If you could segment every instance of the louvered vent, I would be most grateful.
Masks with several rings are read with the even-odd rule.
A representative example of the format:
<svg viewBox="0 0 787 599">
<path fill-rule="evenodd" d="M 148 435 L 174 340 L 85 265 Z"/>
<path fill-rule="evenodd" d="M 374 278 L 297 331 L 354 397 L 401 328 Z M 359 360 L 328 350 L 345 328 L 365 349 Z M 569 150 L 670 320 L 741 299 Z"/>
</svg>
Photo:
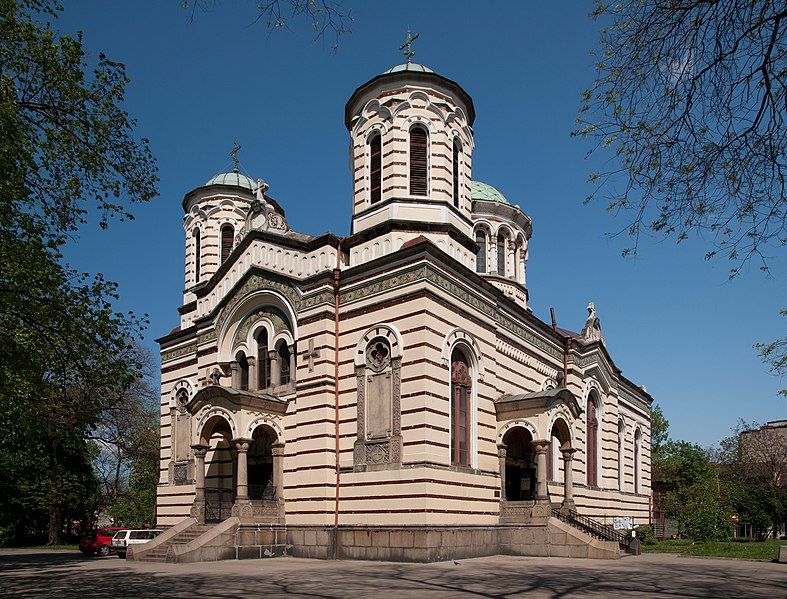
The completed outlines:
<svg viewBox="0 0 787 599">
<path fill-rule="evenodd" d="M 373 137 L 370 143 L 371 157 L 370 163 L 371 189 L 371 203 L 375 203 L 381 200 L 382 171 L 381 160 L 381 136 L 378 134 Z"/>
<path fill-rule="evenodd" d="M 234 230 L 232 226 L 228 225 L 221 228 L 221 261 L 222 263 L 229 257 L 232 247 L 234 236 Z"/>
<path fill-rule="evenodd" d="M 427 173 L 427 152 L 428 144 L 427 133 L 422 127 L 414 127 L 410 132 L 410 195 L 426 196 L 428 192 Z"/>
</svg>

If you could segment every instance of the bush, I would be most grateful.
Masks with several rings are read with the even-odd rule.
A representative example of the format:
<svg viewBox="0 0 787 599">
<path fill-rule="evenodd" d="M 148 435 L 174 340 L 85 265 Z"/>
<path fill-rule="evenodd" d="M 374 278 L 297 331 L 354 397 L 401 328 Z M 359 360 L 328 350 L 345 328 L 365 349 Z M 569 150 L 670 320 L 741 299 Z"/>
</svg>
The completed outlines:
<svg viewBox="0 0 787 599">
<path fill-rule="evenodd" d="M 628 539 L 633 537 L 632 532 L 636 531 L 636 538 L 638 538 L 643 545 L 655 545 L 657 542 L 653 529 L 650 525 L 640 525 L 632 531 L 628 531 L 627 535 Z"/>
</svg>

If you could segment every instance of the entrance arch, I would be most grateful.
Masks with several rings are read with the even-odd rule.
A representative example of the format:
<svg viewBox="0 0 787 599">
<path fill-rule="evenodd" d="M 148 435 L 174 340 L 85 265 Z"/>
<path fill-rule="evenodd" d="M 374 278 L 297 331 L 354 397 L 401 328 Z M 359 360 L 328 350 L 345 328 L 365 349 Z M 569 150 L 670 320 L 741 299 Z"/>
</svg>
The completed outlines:
<svg viewBox="0 0 787 599">
<path fill-rule="evenodd" d="M 207 448 L 204 460 L 205 475 L 204 480 L 205 521 L 220 521 L 229 516 L 235 496 L 236 480 L 235 453 L 232 448 L 232 430 L 229 422 L 221 415 L 212 415 L 204 424 L 199 436 L 201 445 Z"/>
<path fill-rule="evenodd" d="M 536 487 L 536 478 L 535 455 L 532 435 L 526 428 L 518 426 L 507 431 L 502 440 L 506 450 L 505 467 L 505 501 L 522 501 L 535 499 Z"/>
<path fill-rule="evenodd" d="M 553 423 L 550 434 L 550 447 L 547 456 L 547 467 L 548 479 L 554 481 L 561 480 L 562 466 L 561 451 L 571 447 L 571 440 L 570 429 L 563 418 L 559 417 Z"/>
<path fill-rule="evenodd" d="M 278 441 L 276 433 L 271 427 L 261 424 L 256 427 L 252 434 L 248 452 L 248 473 L 249 495 L 250 500 L 274 499 L 276 495 L 273 447 Z"/>
</svg>

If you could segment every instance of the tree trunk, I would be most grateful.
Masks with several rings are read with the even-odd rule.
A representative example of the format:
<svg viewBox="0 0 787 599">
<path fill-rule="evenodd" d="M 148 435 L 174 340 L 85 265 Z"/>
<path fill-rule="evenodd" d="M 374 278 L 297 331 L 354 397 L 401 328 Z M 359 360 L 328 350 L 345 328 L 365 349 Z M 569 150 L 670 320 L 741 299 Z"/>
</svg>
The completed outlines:
<svg viewBox="0 0 787 599">
<path fill-rule="evenodd" d="M 51 504 L 49 510 L 48 538 L 47 543 L 49 545 L 63 545 L 62 532 L 62 524 L 60 512 L 60 506 L 57 504 Z"/>
</svg>

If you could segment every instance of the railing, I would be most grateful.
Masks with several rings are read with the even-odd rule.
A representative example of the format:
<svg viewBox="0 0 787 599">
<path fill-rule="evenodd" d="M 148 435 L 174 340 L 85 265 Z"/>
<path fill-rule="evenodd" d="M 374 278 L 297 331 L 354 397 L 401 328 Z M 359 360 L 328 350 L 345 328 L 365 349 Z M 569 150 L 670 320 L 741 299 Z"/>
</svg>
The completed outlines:
<svg viewBox="0 0 787 599">
<path fill-rule="evenodd" d="M 617 542 L 622 550 L 630 554 L 638 554 L 638 543 L 632 543 L 633 539 L 628 538 L 626 535 L 616 530 L 611 526 L 602 524 L 590 518 L 583 516 L 572 510 L 568 511 L 563 511 L 559 508 L 553 508 L 552 512 L 553 516 L 587 533 L 596 538 L 607 541 Z"/>
<path fill-rule="evenodd" d="M 265 485 L 248 485 L 249 498 L 252 500 L 276 500 L 276 486 L 269 484 Z"/>
<path fill-rule="evenodd" d="M 215 489 L 209 490 L 206 489 L 205 496 L 205 523 L 214 523 L 221 522 L 230 516 L 231 512 L 233 496 L 233 491 L 229 490 L 219 490 Z"/>
</svg>

